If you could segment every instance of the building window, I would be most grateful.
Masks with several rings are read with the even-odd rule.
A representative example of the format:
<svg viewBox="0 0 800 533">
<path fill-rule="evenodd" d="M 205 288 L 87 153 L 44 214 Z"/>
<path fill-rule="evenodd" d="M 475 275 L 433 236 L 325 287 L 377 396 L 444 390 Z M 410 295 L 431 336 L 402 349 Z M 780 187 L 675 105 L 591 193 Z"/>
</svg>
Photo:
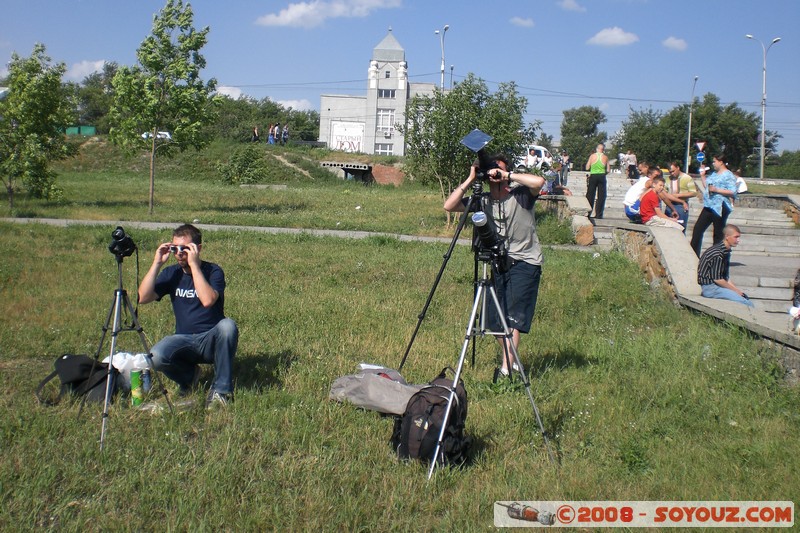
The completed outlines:
<svg viewBox="0 0 800 533">
<path fill-rule="evenodd" d="M 395 99 L 396 97 L 396 90 L 394 89 L 378 89 L 378 98 Z"/>
<path fill-rule="evenodd" d="M 385 71 L 385 78 L 388 79 L 390 78 L 390 71 L 386 70 L 388 71 Z"/>
<path fill-rule="evenodd" d="M 374 153 L 377 155 L 393 155 L 393 145 L 388 143 L 376 143 Z"/>
<path fill-rule="evenodd" d="M 394 127 L 395 115 L 395 109 L 378 109 L 377 112 L 376 131 L 386 134 L 391 134 Z"/>
</svg>

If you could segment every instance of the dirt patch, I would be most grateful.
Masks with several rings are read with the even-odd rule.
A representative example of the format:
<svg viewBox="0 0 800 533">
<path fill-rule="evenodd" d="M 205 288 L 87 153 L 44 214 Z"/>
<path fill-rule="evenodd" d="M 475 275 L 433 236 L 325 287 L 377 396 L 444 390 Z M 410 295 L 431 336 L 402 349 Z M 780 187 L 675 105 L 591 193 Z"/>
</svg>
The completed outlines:
<svg viewBox="0 0 800 533">
<path fill-rule="evenodd" d="M 382 165 L 374 165 L 372 168 L 372 173 L 376 183 L 383 185 L 393 185 L 398 186 L 402 184 L 404 179 L 404 173 L 400 168 L 392 166 Z"/>
</svg>

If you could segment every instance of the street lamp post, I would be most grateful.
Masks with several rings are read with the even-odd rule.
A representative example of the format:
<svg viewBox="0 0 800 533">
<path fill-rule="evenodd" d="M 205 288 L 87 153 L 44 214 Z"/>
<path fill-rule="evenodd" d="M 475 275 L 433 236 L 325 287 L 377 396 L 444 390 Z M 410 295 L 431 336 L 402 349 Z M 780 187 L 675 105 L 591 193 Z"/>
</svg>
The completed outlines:
<svg viewBox="0 0 800 533">
<path fill-rule="evenodd" d="M 766 97 L 766 63 L 767 53 L 772 46 L 781 40 L 781 38 L 777 37 L 772 40 L 769 46 L 765 46 L 764 43 L 750 34 L 744 35 L 748 39 L 754 40 L 762 46 L 763 57 L 762 70 L 762 87 L 761 110 L 761 128 L 760 151 L 760 168 L 759 179 L 763 181 L 764 177 L 765 151 L 765 119 Z"/>
<path fill-rule="evenodd" d="M 685 168 L 684 172 L 688 174 L 689 170 L 690 160 L 691 132 L 692 128 L 692 118 L 694 98 L 695 89 L 699 76 L 694 76 L 694 78 L 691 95 L 688 125 L 687 141 L 686 145 L 685 164 Z"/>
<path fill-rule="evenodd" d="M 435 30 L 435 34 L 440 36 L 441 56 L 441 74 L 440 87 L 443 91 L 444 87 L 445 65 L 445 55 L 444 40 L 446 31 L 449 29 L 449 25 L 446 24 L 441 31 L 439 30 Z"/>
</svg>

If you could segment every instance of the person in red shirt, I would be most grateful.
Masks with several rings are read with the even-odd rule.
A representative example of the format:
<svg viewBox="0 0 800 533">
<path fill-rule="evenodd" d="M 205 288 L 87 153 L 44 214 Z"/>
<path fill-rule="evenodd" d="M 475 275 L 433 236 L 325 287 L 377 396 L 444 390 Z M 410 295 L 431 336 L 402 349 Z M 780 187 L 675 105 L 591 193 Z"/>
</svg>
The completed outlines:
<svg viewBox="0 0 800 533">
<path fill-rule="evenodd" d="M 683 231 L 684 227 L 677 221 L 677 213 L 673 211 L 674 218 L 667 216 L 661 209 L 659 196 L 665 188 L 665 180 L 660 169 L 656 168 L 650 168 L 649 176 L 652 181 L 652 188 L 643 195 L 640 202 L 640 215 L 644 224 L 650 226 L 657 226 L 673 228 Z"/>
</svg>

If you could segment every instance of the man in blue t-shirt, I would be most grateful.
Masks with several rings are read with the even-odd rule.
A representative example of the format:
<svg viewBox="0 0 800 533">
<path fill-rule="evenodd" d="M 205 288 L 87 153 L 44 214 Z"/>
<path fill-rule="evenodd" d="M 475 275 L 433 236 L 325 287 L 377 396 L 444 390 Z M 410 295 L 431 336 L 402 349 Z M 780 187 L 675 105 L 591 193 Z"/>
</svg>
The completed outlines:
<svg viewBox="0 0 800 533">
<path fill-rule="evenodd" d="M 225 280 L 223 270 L 217 265 L 200 259 L 202 237 L 200 231 L 194 226 L 186 224 L 174 229 L 171 242 L 161 244 L 156 251 L 154 261 L 139 287 L 139 303 L 144 304 L 159 300 L 169 294 L 176 320 L 175 334 L 166 337 L 152 347 L 151 352 L 155 369 L 161 371 L 180 386 L 179 395 L 187 395 L 198 382 L 200 374 L 199 364 L 213 364 L 215 372 L 214 380 L 206 401 L 207 407 L 226 404 L 232 400 L 232 362 L 238 346 L 238 329 L 236 323 L 224 315 L 224 298 Z M 160 271 L 170 255 L 174 255 L 177 263 Z"/>
</svg>

